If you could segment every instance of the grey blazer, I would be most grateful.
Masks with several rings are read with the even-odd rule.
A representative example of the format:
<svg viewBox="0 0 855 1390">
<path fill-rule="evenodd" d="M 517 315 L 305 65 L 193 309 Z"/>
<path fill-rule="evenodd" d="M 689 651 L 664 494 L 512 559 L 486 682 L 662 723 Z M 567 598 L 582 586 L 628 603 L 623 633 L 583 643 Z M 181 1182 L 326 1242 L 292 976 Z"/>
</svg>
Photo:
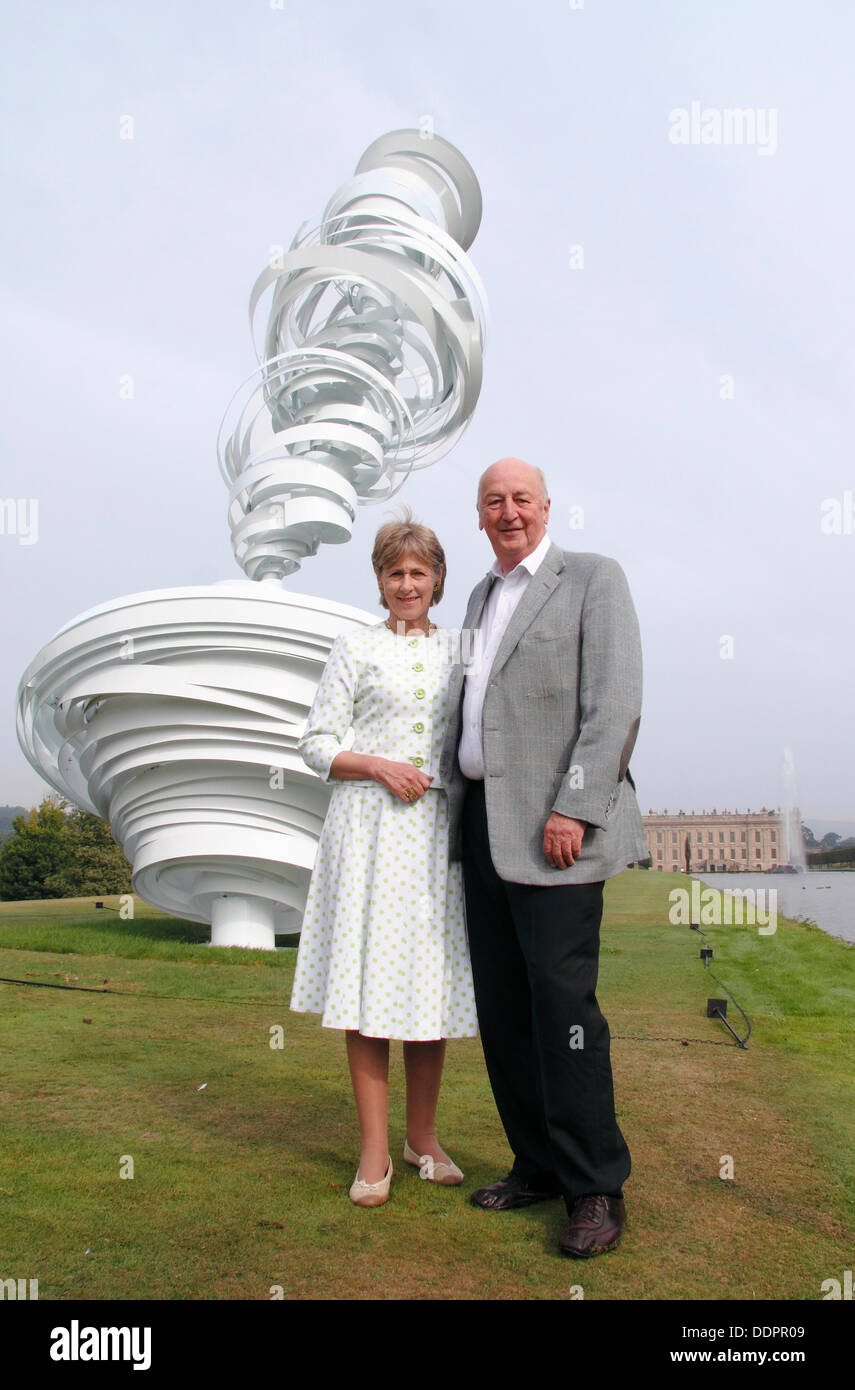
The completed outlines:
<svg viewBox="0 0 855 1390">
<path fill-rule="evenodd" d="M 614 560 L 593 554 L 564 552 L 552 544 L 514 612 L 494 659 L 483 708 L 485 790 L 491 850 L 495 870 L 505 880 L 534 885 L 591 882 L 611 877 L 649 853 L 628 764 L 640 723 L 641 653 L 637 618 L 623 571 Z M 440 777 L 449 798 L 451 858 L 461 858 L 460 820 L 466 784 L 457 761 L 465 671 L 461 663 L 452 670 L 449 700 L 451 715 L 440 762 Z M 553 810 L 589 823 L 575 865 L 563 871 L 550 867 L 542 851 L 544 824 Z M 494 578 L 488 574 L 471 595 L 463 628 L 476 629 Z"/>
</svg>

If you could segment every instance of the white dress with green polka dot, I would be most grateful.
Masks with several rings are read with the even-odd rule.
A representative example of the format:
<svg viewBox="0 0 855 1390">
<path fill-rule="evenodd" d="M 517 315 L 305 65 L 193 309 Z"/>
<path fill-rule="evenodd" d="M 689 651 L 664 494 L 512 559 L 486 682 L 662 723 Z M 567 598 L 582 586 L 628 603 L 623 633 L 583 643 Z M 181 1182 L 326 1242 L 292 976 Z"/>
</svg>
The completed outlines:
<svg viewBox="0 0 855 1390">
<path fill-rule="evenodd" d="M 448 861 L 447 799 L 438 779 L 439 758 L 448 718 L 447 691 L 455 634 L 446 630 L 397 636 L 385 624 L 338 637 L 334 642 L 299 747 L 305 762 L 333 786 L 306 904 L 291 1003 L 294 1011 L 322 1013 L 322 1025 L 390 1039 L 423 1040 L 476 1035 L 477 1023 L 464 913 L 461 866 Z M 348 745 L 353 753 L 372 754 L 418 766 L 435 780 L 425 794 L 413 803 L 404 803 L 376 782 L 328 779 L 332 759 Z"/>
</svg>

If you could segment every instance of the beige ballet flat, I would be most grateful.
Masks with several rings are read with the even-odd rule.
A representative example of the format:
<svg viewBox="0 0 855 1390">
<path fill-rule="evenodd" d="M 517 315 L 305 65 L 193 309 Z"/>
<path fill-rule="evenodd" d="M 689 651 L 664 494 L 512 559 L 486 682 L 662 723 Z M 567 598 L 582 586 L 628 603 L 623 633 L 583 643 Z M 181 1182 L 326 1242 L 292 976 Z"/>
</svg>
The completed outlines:
<svg viewBox="0 0 855 1390">
<path fill-rule="evenodd" d="M 460 1185 L 463 1181 L 464 1175 L 454 1163 L 436 1160 L 430 1155 L 419 1155 L 412 1149 L 407 1139 L 404 1146 L 404 1158 L 407 1163 L 419 1168 L 421 1178 L 429 1181 L 433 1181 L 443 1185 Z"/>
<path fill-rule="evenodd" d="M 362 1180 L 358 1172 L 349 1192 L 350 1200 L 357 1205 L 365 1207 L 375 1207 L 383 1204 L 388 1200 L 391 1180 L 393 1173 L 392 1161 L 390 1157 L 387 1171 L 384 1178 L 374 1183 L 367 1183 Z"/>
</svg>

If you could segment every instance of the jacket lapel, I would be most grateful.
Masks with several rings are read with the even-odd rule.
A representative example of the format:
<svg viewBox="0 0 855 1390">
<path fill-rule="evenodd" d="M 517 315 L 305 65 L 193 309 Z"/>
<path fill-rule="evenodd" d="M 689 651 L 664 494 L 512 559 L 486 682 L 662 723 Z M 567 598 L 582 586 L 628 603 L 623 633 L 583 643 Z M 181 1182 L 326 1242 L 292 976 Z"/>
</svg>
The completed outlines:
<svg viewBox="0 0 855 1390">
<path fill-rule="evenodd" d="M 495 676 L 505 664 L 521 638 L 547 599 L 560 584 L 559 576 L 565 565 L 563 554 L 553 543 L 535 574 L 530 580 L 502 638 L 491 669 L 491 675 Z"/>
<path fill-rule="evenodd" d="M 485 603 L 496 577 L 488 573 L 473 590 L 470 598 L 463 627 L 468 630 L 478 628 Z"/>
</svg>

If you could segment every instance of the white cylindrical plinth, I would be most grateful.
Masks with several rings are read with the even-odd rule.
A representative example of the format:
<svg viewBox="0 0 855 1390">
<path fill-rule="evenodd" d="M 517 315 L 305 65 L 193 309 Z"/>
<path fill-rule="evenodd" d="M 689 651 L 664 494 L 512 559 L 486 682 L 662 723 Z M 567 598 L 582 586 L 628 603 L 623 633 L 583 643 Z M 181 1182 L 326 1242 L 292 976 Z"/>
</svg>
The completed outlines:
<svg viewBox="0 0 855 1390">
<path fill-rule="evenodd" d="M 236 946 L 263 949 L 274 949 L 275 943 L 274 918 L 274 907 L 271 902 L 241 895 L 224 895 L 213 899 L 211 906 L 211 945 L 229 947 Z"/>
</svg>

